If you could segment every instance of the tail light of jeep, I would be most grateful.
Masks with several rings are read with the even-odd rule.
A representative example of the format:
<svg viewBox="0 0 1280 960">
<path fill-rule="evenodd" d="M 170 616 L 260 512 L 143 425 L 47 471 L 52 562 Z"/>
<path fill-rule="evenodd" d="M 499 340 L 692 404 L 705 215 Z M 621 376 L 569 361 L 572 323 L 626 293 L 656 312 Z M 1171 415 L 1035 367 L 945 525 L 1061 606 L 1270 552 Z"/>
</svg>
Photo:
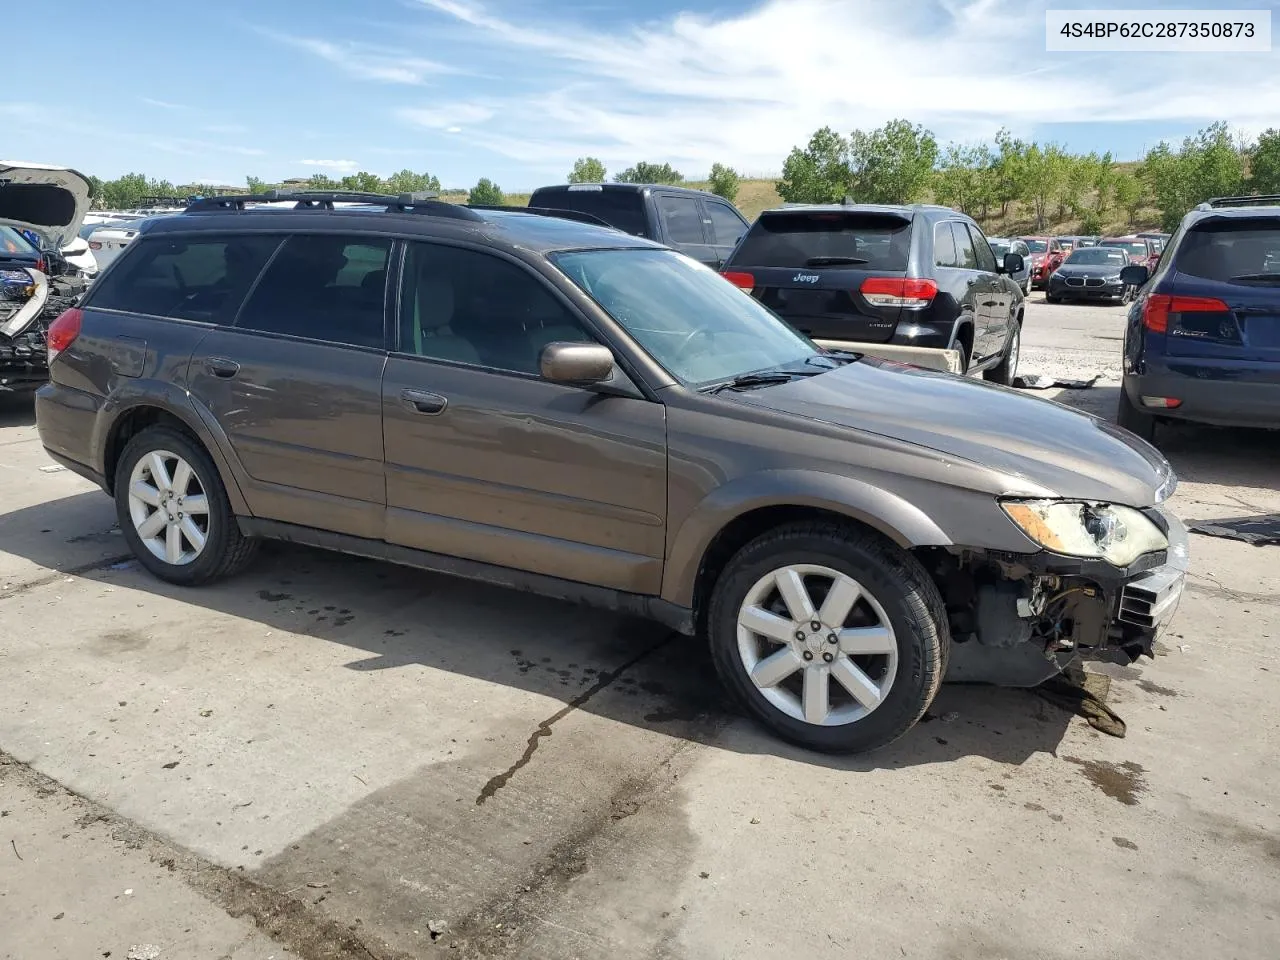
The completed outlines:
<svg viewBox="0 0 1280 960">
<path fill-rule="evenodd" d="M 751 273 L 732 271 L 725 271 L 721 273 L 724 278 L 745 292 L 750 293 L 754 290 L 755 283 L 754 277 Z"/>
<path fill-rule="evenodd" d="M 1181 313 L 1230 312 L 1227 304 L 1216 298 L 1182 296 L 1154 293 L 1149 295 L 1143 308 L 1142 318 L 1144 327 L 1153 332 L 1164 333 L 1168 331 L 1170 314 Z"/>
<path fill-rule="evenodd" d="M 48 329 L 46 336 L 48 355 L 48 362 L 52 363 L 57 356 L 71 345 L 81 332 L 83 312 L 80 308 L 72 307 L 60 314 L 52 323 Z"/>
<path fill-rule="evenodd" d="M 879 307 L 920 307 L 929 305 L 937 295 L 938 289 L 936 283 L 929 279 L 894 277 L 872 277 L 864 279 L 858 291 L 871 305 Z"/>
</svg>

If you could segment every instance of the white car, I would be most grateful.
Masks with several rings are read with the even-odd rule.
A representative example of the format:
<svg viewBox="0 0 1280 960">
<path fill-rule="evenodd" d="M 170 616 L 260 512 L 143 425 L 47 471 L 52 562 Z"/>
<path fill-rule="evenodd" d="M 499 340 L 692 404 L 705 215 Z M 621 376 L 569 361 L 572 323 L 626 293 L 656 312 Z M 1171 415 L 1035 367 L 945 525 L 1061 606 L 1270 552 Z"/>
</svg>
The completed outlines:
<svg viewBox="0 0 1280 960">
<path fill-rule="evenodd" d="M 141 226 L 156 217 L 142 217 L 136 219 L 99 225 L 88 234 L 88 246 L 96 260 L 99 270 L 104 269 L 119 256 L 138 233 Z M 158 216 L 168 216 L 173 214 L 162 214 Z"/>
</svg>

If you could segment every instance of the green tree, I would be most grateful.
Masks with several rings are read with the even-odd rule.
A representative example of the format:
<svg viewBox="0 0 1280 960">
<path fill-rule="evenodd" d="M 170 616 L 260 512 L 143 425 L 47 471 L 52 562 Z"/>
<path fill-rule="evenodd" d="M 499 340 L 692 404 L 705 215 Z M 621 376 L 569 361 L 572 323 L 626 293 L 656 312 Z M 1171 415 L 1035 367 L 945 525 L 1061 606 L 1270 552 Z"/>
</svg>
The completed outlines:
<svg viewBox="0 0 1280 960">
<path fill-rule="evenodd" d="M 395 195 L 404 194 L 440 191 L 440 182 L 438 178 L 427 173 L 416 173 L 408 169 L 403 169 L 387 178 L 384 185 L 387 191 Z"/>
<path fill-rule="evenodd" d="M 1001 128 L 996 135 L 996 141 L 998 152 L 993 158 L 991 169 L 993 202 L 1000 204 L 1000 213 L 1002 217 L 1008 217 L 1010 203 L 1023 197 L 1027 189 L 1026 154 L 1029 146 L 1023 141 L 1013 137 L 1007 129 Z"/>
<path fill-rule="evenodd" d="M 340 181 L 340 188 L 345 191 L 372 193 L 381 193 L 385 191 L 385 185 L 381 178 L 375 174 L 365 171 L 361 171 L 344 177 Z"/>
<path fill-rule="evenodd" d="M 1106 213 L 1113 199 L 1114 188 L 1119 175 L 1115 163 L 1113 155 L 1108 151 L 1097 158 L 1097 162 L 1093 170 L 1093 180 L 1091 185 L 1094 193 L 1093 211 L 1100 216 Z"/>
<path fill-rule="evenodd" d="M 121 210 L 137 207 L 142 197 L 148 194 L 148 178 L 140 173 L 130 173 L 111 181 L 104 182 L 102 186 L 102 207 L 111 210 Z"/>
<path fill-rule="evenodd" d="M 1261 133 L 1249 153 L 1250 178 L 1249 185 L 1251 190 L 1261 194 L 1280 194 L 1280 129 L 1271 128 Z"/>
<path fill-rule="evenodd" d="M 505 198 L 499 186 L 487 178 L 481 178 L 469 192 L 468 199 L 468 204 L 487 205 L 495 206 L 504 204 Z"/>
<path fill-rule="evenodd" d="M 600 160 L 594 157 L 587 156 L 577 159 L 568 177 L 568 183 L 601 183 L 605 181 L 607 173 L 605 166 Z"/>
<path fill-rule="evenodd" d="M 856 129 L 849 138 L 848 163 L 850 171 L 850 191 L 856 201 L 876 203 L 909 203 L 923 200 L 931 181 L 938 150 L 936 139 L 930 131 L 900 118 L 868 133 Z"/>
<path fill-rule="evenodd" d="M 736 198 L 740 185 L 740 176 L 733 168 L 717 163 L 713 163 L 709 177 L 709 184 L 711 192 L 727 200 L 732 203 Z"/>
<path fill-rule="evenodd" d="M 643 161 L 615 176 L 615 182 L 631 183 L 676 184 L 683 182 L 684 178 L 682 174 L 671 167 L 669 163 L 657 164 Z"/>
<path fill-rule="evenodd" d="M 1164 230 L 1173 230 L 1185 213 L 1197 204 L 1213 197 L 1237 194 L 1244 186 L 1244 157 L 1224 121 L 1202 129 L 1193 137 L 1186 137 L 1176 153 L 1165 141 L 1149 151 L 1140 168 L 1142 178 L 1153 196 Z"/>
<path fill-rule="evenodd" d="M 1067 154 L 1056 144 L 1048 144 L 1043 147 L 1033 142 L 1022 155 L 1022 198 L 1031 204 L 1036 218 L 1036 229 L 1043 230 L 1047 222 L 1047 209 L 1050 202 L 1061 193 L 1066 182 L 1069 160 Z"/>
<path fill-rule="evenodd" d="M 1144 200 L 1143 182 L 1136 176 L 1126 173 L 1119 173 L 1115 178 L 1113 188 L 1113 196 L 1115 204 L 1124 211 L 1130 225 L 1136 221 L 1138 211 Z"/>
<path fill-rule="evenodd" d="M 794 147 L 783 164 L 782 178 L 775 184 L 782 201 L 794 203 L 837 203 L 844 197 L 849 187 L 850 175 L 847 159 L 848 142 L 829 126 L 814 132 L 805 148 Z"/>
<path fill-rule="evenodd" d="M 340 185 L 337 180 L 325 174 L 317 173 L 308 178 L 307 185 L 309 190 L 322 191 L 335 191 L 339 189 Z"/>
<path fill-rule="evenodd" d="M 1097 180 L 1097 173 L 1101 160 L 1094 151 L 1086 155 L 1066 156 L 1064 162 L 1065 168 L 1063 181 L 1058 197 L 1058 219 L 1063 220 L 1068 212 L 1074 217 L 1081 217 L 1092 208 L 1091 203 L 1094 186 Z"/>
<path fill-rule="evenodd" d="M 935 173 L 933 190 L 936 200 L 940 203 L 973 215 L 978 214 L 985 217 L 986 209 L 990 202 L 986 172 L 990 159 L 990 152 L 985 146 L 977 147 L 951 143 L 945 150 Z"/>
<path fill-rule="evenodd" d="M 272 188 L 266 181 L 251 175 L 246 177 L 246 184 L 250 194 L 261 194 Z"/>
</svg>

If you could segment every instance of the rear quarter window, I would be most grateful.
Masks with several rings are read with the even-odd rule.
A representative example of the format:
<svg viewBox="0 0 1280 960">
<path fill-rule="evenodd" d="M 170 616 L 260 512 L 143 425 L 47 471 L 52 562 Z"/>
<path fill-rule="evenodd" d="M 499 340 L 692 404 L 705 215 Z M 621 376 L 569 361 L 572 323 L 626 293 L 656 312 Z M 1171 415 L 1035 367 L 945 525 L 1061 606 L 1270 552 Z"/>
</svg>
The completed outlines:
<svg viewBox="0 0 1280 960">
<path fill-rule="evenodd" d="M 234 316 L 247 292 L 282 239 L 276 236 L 250 235 L 201 235 L 197 237 L 142 237 L 131 244 L 117 266 L 96 282 L 86 306 L 148 315 L 227 324 Z"/>
<path fill-rule="evenodd" d="M 833 212 L 763 214 L 752 226 L 732 259 L 734 266 L 796 268 L 815 265 L 810 261 L 826 259 L 861 261 L 849 265 L 889 271 L 905 271 L 908 262 L 912 223 L 899 217 L 889 215 Z"/>
<path fill-rule="evenodd" d="M 1280 219 L 1240 219 L 1198 225 L 1187 232 L 1175 255 L 1175 267 L 1181 273 L 1208 280 L 1232 283 L 1280 283 Z"/>
</svg>

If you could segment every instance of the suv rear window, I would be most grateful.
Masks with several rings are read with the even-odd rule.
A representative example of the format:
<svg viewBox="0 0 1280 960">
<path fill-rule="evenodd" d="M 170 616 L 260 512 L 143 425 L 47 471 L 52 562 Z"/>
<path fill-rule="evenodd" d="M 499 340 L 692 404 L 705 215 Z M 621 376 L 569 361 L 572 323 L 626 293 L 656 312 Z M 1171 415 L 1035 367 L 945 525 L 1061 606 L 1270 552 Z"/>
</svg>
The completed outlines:
<svg viewBox="0 0 1280 960">
<path fill-rule="evenodd" d="M 765 213 L 751 228 L 732 259 L 734 266 L 797 268 L 817 266 L 826 258 L 846 262 L 833 264 L 880 270 L 897 271 L 906 270 L 910 242 L 911 222 L 896 216 L 870 213 L 837 212 L 789 213 Z"/>
<path fill-rule="evenodd" d="M 599 191 L 585 190 L 552 189 L 535 191 L 528 206 L 570 210 L 593 214 L 615 228 L 632 235 L 648 237 L 649 233 L 643 195 L 638 191 L 603 189 Z"/>
<path fill-rule="evenodd" d="M 1199 225 L 1188 231 L 1177 253 L 1176 267 L 1179 272 L 1208 280 L 1242 283 L 1280 283 L 1280 222 L 1274 219 L 1242 219 Z"/>
<path fill-rule="evenodd" d="M 248 289 L 280 242 L 281 237 L 257 235 L 235 236 L 205 234 L 198 237 L 143 237 L 131 244 L 118 266 L 95 283 L 87 305 L 94 308 L 119 310 L 147 315 L 217 323 L 230 322 Z"/>
</svg>

